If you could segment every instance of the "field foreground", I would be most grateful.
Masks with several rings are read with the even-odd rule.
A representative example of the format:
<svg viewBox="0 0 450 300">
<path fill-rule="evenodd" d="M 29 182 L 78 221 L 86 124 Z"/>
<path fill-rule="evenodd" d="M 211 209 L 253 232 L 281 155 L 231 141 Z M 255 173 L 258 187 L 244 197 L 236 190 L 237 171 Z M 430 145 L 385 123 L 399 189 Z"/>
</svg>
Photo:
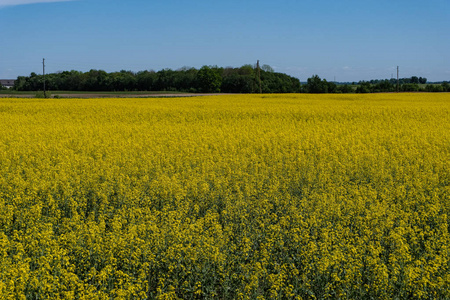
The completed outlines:
<svg viewBox="0 0 450 300">
<path fill-rule="evenodd" d="M 450 299 L 450 222 L 450 94 L 301 95 L 241 95 L 158 99 L 0 99 L 0 299 L 369 299 Z"/>
</svg>

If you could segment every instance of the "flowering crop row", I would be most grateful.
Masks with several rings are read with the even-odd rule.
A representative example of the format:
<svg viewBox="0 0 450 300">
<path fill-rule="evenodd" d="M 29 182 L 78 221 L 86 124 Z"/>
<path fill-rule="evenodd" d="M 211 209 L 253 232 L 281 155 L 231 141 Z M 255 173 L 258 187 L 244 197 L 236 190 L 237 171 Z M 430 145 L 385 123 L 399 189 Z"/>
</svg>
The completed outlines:
<svg viewBox="0 0 450 300">
<path fill-rule="evenodd" d="M 450 94 L 378 94 L 374 95 L 242 95 L 156 99 L 0 99 L 0 299 L 367 299 L 450 298 L 449 215 L 450 207 Z"/>
</svg>

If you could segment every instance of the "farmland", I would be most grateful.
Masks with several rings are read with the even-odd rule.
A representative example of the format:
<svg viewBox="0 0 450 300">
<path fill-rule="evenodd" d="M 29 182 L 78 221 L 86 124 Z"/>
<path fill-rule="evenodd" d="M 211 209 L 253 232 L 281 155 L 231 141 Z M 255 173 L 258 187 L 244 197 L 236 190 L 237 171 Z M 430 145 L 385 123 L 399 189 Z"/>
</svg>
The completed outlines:
<svg viewBox="0 0 450 300">
<path fill-rule="evenodd" d="M 186 98 L 31 99 L 0 98 L 0 299 L 365 299 L 450 298 L 450 241 L 448 216 L 450 212 L 450 94 L 413 94 L 330 95 L 288 94 L 206 96 Z"/>
</svg>

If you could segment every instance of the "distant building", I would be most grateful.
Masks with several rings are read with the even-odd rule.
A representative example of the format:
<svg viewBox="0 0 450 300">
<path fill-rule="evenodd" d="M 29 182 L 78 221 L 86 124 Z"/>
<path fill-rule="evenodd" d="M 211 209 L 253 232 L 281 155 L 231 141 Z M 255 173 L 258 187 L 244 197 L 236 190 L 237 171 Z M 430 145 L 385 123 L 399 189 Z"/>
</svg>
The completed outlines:
<svg viewBox="0 0 450 300">
<path fill-rule="evenodd" d="M 13 79 L 0 79 L 0 84 L 5 87 L 8 88 L 10 88 L 14 86 L 15 82 L 15 80 Z"/>
</svg>

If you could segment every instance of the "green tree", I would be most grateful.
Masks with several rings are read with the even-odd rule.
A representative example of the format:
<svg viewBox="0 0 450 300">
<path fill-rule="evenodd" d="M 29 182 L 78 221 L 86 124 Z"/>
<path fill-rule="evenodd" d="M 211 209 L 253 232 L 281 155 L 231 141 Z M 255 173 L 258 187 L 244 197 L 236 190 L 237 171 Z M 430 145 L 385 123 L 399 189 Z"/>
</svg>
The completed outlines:
<svg viewBox="0 0 450 300">
<path fill-rule="evenodd" d="M 156 84 L 157 77 L 156 73 L 153 71 L 141 71 L 136 74 L 136 79 L 137 89 L 143 91 L 150 91 L 154 90 L 155 82 Z"/>
<path fill-rule="evenodd" d="M 323 80 L 324 82 L 327 86 L 327 93 L 334 93 L 338 92 L 337 85 L 333 82 L 327 82 L 325 79 Z"/>
<path fill-rule="evenodd" d="M 173 70 L 168 68 L 169 69 L 164 69 L 157 72 L 157 79 L 155 85 L 156 90 L 161 91 L 176 91 L 175 76 L 176 78 L 176 71 Z"/>
<path fill-rule="evenodd" d="M 420 89 L 418 84 L 416 83 L 406 83 L 401 86 L 401 90 L 407 92 L 416 92 L 420 90 L 418 89 Z"/>
<path fill-rule="evenodd" d="M 261 70 L 265 71 L 266 72 L 274 73 L 274 69 L 269 65 L 265 64 L 261 66 Z"/>
<path fill-rule="evenodd" d="M 343 85 L 338 85 L 337 88 L 337 92 L 340 93 L 352 93 L 354 91 L 352 87 L 350 86 L 352 85 L 346 84 L 341 84 Z"/>
<path fill-rule="evenodd" d="M 425 91 L 428 92 L 443 92 L 444 90 L 443 91 L 443 87 L 444 86 L 440 85 L 427 84 L 425 88 Z"/>
<path fill-rule="evenodd" d="M 194 68 L 192 68 L 184 67 L 176 71 L 174 81 L 174 86 L 177 91 L 194 92 L 196 92 L 195 83 L 197 75 L 198 70 Z"/>
<path fill-rule="evenodd" d="M 368 82 L 363 81 L 359 83 L 359 85 L 356 90 L 356 93 L 370 93 L 371 91 L 371 84 Z"/>
<path fill-rule="evenodd" d="M 313 75 L 312 77 L 308 78 L 307 82 L 305 86 L 305 91 L 308 93 L 327 93 L 328 91 L 328 84 L 325 80 L 321 81 L 323 80 L 317 75 Z"/>
<path fill-rule="evenodd" d="M 216 71 L 211 68 L 207 66 L 204 66 L 198 71 L 197 76 L 197 81 L 198 89 L 200 92 L 209 93 L 220 92 L 220 88 L 222 83 L 222 78 Z"/>
<path fill-rule="evenodd" d="M 237 72 L 223 77 L 223 79 L 221 89 L 222 92 L 231 93 L 253 93 L 254 91 L 254 79 L 252 76 L 248 75 L 239 75 Z M 263 91 L 266 92 L 268 91 Z"/>
</svg>

